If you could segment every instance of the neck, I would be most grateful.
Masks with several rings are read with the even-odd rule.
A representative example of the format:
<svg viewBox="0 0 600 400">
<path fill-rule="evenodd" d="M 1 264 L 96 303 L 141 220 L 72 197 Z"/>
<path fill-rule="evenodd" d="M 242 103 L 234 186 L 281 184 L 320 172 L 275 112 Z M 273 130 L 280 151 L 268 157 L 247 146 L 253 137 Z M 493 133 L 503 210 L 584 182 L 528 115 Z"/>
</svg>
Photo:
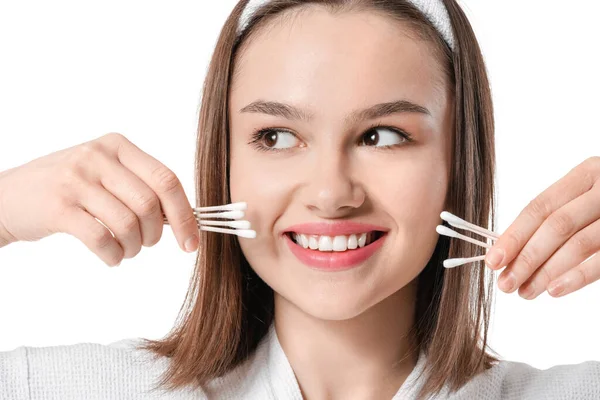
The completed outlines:
<svg viewBox="0 0 600 400">
<path fill-rule="evenodd" d="M 330 399 L 361 398 L 392 398 L 404 382 L 416 364 L 419 352 L 415 348 L 414 334 L 410 331 L 414 323 L 414 308 L 416 296 L 417 279 L 410 284 L 353 318 L 344 320 L 323 320 L 307 314 L 284 298 L 275 293 L 275 326 L 279 341 L 289 361 L 305 399 L 326 398 Z"/>
</svg>

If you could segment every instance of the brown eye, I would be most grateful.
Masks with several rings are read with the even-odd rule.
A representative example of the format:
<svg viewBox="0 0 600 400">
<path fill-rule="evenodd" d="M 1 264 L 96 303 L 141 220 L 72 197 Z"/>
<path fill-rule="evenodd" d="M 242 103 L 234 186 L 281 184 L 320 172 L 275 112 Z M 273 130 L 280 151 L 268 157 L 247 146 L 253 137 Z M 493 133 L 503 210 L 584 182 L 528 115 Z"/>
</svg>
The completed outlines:
<svg viewBox="0 0 600 400">
<path fill-rule="evenodd" d="M 365 133 L 363 137 L 362 142 L 365 146 L 384 147 L 390 147 L 410 141 L 408 137 L 404 134 L 396 129 L 385 127 L 376 127 L 371 129 L 370 129 Z"/>
<path fill-rule="evenodd" d="M 265 133 L 264 140 L 266 145 L 270 148 L 281 149 L 289 148 L 294 146 L 298 140 L 292 133 L 287 131 L 281 130 L 270 130 Z"/>
<path fill-rule="evenodd" d="M 269 147 L 274 147 L 277 141 L 277 132 L 276 132 L 273 131 L 266 134 L 265 134 L 264 138 L 265 144 Z"/>
<path fill-rule="evenodd" d="M 293 133 L 285 130 L 269 129 L 264 129 L 253 133 L 252 140 L 249 144 L 261 151 L 275 151 L 286 150 L 298 145 L 299 140 Z"/>
<path fill-rule="evenodd" d="M 367 145 L 374 146 L 375 144 L 376 146 L 379 141 L 379 135 L 376 131 L 372 130 L 371 133 L 366 134 L 365 137 L 364 143 Z"/>
</svg>

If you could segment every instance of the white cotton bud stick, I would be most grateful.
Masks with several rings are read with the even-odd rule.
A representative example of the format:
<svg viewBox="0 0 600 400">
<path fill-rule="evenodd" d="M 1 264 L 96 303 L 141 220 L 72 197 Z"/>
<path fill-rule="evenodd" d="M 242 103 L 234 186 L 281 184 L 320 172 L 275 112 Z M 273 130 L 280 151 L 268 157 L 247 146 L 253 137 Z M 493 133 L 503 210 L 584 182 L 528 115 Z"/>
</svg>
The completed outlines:
<svg viewBox="0 0 600 400">
<path fill-rule="evenodd" d="M 237 211 L 227 211 L 219 213 L 210 213 L 206 214 L 200 213 L 194 213 L 196 217 L 201 219 L 212 218 L 221 218 L 240 219 L 244 217 L 244 213 L 245 212 L 236 210 Z"/>
<path fill-rule="evenodd" d="M 439 234 L 450 237 L 457 238 L 461 239 L 488 249 L 492 247 L 492 245 L 485 243 L 475 239 L 470 238 L 466 236 L 456 232 L 449 228 L 445 226 L 441 225 L 437 225 L 436 230 Z"/>
<path fill-rule="evenodd" d="M 444 210 L 440 215 L 441 218 L 446 221 L 452 226 L 456 228 L 468 230 L 493 240 L 497 240 L 500 235 L 494 232 L 466 221 Z"/>
<path fill-rule="evenodd" d="M 220 233 L 231 234 L 246 238 L 255 238 L 256 236 L 256 231 L 252 230 L 248 230 L 226 229 L 207 226 L 205 226 L 201 225 L 200 230 Z"/>
<path fill-rule="evenodd" d="M 213 226 L 223 226 L 240 229 L 250 229 L 251 225 L 249 221 L 245 220 L 237 221 L 220 221 L 204 220 L 200 220 L 199 224 L 208 226 L 212 225 Z"/>
<path fill-rule="evenodd" d="M 218 206 L 200 207 L 194 208 L 195 211 L 202 212 L 218 211 L 222 211 L 241 210 L 242 211 L 247 209 L 247 203 L 245 202 L 236 202 L 238 203 L 234 203 Z"/>
</svg>

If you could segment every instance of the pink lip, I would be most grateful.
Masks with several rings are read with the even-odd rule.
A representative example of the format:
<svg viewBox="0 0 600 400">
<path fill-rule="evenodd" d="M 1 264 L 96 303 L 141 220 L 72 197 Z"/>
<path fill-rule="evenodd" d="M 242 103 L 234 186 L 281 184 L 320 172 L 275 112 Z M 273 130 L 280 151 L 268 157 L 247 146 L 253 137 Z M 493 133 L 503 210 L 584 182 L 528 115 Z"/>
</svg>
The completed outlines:
<svg viewBox="0 0 600 400">
<path fill-rule="evenodd" d="M 379 231 L 386 232 L 389 230 L 384 227 L 348 221 L 339 221 L 341 222 L 326 223 L 322 222 L 318 223 L 306 223 L 294 225 L 287 228 L 284 232 L 292 232 L 310 235 L 324 235 L 328 236 L 343 235 L 347 235 L 361 233 L 366 233 L 372 231 Z"/>
<path fill-rule="evenodd" d="M 339 252 L 334 251 L 328 252 L 322 252 L 317 250 L 307 249 L 293 242 L 289 235 L 284 234 L 284 239 L 287 243 L 292 253 L 305 265 L 318 269 L 328 271 L 339 271 L 348 269 L 357 266 L 365 261 L 370 257 L 383 245 L 384 241 L 387 237 L 387 233 L 370 244 L 361 248 Z"/>
</svg>

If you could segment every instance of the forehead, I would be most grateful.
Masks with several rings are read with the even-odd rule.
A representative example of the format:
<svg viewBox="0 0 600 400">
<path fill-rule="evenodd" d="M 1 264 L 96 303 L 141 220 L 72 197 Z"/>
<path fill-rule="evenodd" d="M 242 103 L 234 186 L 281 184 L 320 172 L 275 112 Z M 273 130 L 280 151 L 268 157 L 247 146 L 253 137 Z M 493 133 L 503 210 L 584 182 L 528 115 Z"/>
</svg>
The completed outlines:
<svg viewBox="0 0 600 400">
<path fill-rule="evenodd" d="M 354 11 L 335 14 L 320 6 L 310 6 L 278 17 L 259 29 L 241 49 L 235 61 L 231 85 L 231 105 L 238 110 L 255 99 L 286 101 L 304 105 L 314 105 L 315 111 L 328 111 L 322 107 L 326 104 L 347 105 L 353 108 L 359 103 L 374 103 L 404 99 L 416 102 L 430 109 L 434 113 L 442 114 L 447 100 L 445 79 L 431 43 L 422 40 L 407 24 L 373 11 Z"/>
</svg>

